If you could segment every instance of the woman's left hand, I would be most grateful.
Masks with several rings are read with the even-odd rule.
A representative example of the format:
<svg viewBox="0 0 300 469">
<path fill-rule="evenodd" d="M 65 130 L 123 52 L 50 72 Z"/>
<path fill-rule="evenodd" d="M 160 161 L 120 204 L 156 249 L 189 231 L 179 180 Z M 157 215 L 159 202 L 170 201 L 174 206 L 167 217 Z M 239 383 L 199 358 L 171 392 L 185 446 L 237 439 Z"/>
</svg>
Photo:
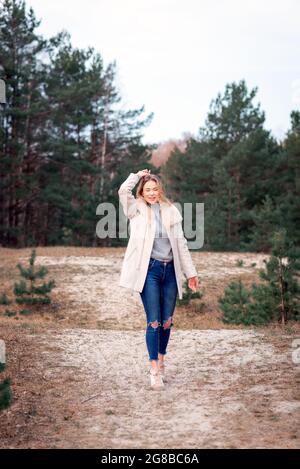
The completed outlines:
<svg viewBox="0 0 300 469">
<path fill-rule="evenodd" d="M 198 290 L 199 286 L 199 281 L 197 276 L 193 277 L 192 277 L 188 279 L 188 284 L 189 288 L 191 288 L 195 293 Z"/>
</svg>

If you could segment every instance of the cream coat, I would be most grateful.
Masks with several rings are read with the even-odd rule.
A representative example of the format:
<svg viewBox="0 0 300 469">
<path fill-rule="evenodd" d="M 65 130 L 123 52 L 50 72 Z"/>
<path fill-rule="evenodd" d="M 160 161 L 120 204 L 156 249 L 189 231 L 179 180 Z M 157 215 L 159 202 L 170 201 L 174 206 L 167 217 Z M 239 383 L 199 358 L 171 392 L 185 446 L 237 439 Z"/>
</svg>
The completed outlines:
<svg viewBox="0 0 300 469">
<path fill-rule="evenodd" d="M 130 219 L 130 236 L 124 258 L 120 277 L 119 286 L 125 287 L 135 291 L 142 292 L 147 273 L 151 253 L 155 235 L 155 216 L 153 210 L 143 199 L 134 197 L 131 191 L 139 180 L 139 176 L 134 173 L 130 173 L 129 177 L 121 185 L 118 192 L 124 213 Z M 165 202 L 160 202 L 162 222 L 166 229 L 172 249 L 179 298 L 182 299 L 182 283 L 184 279 L 183 273 L 187 279 L 198 275 L 193 263 L 187 245 L 187 241 L 184 236 L 181 223 L 182 217 L 178 209 L 172 204 L 171 206 Z"/>
</svg>

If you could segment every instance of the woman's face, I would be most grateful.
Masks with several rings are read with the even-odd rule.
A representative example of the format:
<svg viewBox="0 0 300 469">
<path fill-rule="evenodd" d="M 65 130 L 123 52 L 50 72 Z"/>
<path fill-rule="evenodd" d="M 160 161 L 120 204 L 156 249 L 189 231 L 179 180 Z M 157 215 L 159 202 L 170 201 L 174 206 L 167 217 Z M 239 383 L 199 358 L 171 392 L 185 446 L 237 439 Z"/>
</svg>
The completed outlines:
<svg viewBox="0 0 300 469">
<path fill-rule="evenodd" d="M 160 197 L 160 192 L 159 187 L 155 181 L 151 180 L 145 183 L 143 187 L 143 192 L 142 194 L 146 202 L 153 204 L 159 201 Z"/>
</svg>

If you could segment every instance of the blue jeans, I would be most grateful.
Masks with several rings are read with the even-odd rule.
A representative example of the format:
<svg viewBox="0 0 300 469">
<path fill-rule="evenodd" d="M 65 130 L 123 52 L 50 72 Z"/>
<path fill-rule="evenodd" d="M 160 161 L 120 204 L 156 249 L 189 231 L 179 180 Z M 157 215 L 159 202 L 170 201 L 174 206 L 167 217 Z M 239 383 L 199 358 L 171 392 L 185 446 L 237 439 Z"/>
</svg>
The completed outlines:
<svg viewBox="0 0 300 469">
<path fill-rule="evenodd" d="M 147 323 L 146 334 L 146 343 L 150 360 L 158 360 L 158 353 L 165 355 L 170 335 L 171 328 L 173 325 L 173 315 L 175 308 L 178 291 L 173 260 L 169 262 L 160 261 L 156 259 L 150 258 L 147 274 L 142 292 L 140 294 L 146 314 Z"/>
</svg>

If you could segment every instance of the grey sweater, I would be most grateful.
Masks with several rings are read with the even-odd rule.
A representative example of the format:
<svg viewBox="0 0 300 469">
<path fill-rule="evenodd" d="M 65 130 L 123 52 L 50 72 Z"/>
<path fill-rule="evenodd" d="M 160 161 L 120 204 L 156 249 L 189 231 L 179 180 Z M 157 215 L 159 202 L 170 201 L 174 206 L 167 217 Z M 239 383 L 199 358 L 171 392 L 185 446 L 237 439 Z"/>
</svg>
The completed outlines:
<svg viewBox="0 0 300 469">
<path fill-rule="evenodd" d="M 163 224 L 162 223 L 160 211 L 160 203 L 156 203 L 151 206 L 151 209 L 154 211 L 156 223 L 156 230 L 151 255 L 152 258 L 159 260 L 172 260 L 173 258 L 172 248 L 169 240 L 168 235 Z"/>
</svg>

